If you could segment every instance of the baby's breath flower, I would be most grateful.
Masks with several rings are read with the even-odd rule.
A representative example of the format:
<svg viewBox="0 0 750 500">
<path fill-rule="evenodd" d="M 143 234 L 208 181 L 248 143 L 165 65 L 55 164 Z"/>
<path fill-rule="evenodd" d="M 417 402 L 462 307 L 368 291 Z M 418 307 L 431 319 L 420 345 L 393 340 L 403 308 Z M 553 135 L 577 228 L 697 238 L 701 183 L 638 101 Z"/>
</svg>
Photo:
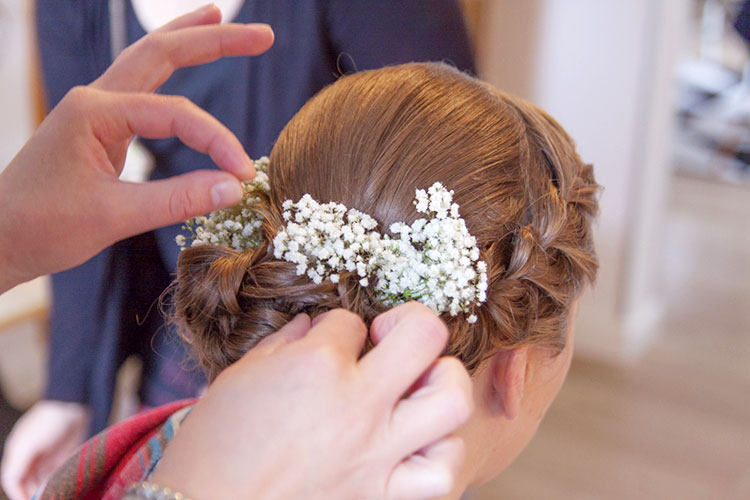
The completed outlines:
<svg viewBox="0 0 750 500">
<path fill-rule="evenodd" d="M 426 215 L 411 224 L 395 223 L 390 226 L 390 234 L 380 234 L 376 220 L 364 213 L 333 202 L 320 203 L 307 194 L 298 201 L 286 200 L 282 203 L 284 226 L 273 239 L 273 257 L 295 264 L 297 275 L 305 275 L 317 284 L 325 280 L 338 284 L 342 271 L 356 275 L 360 286 L 369 287 L 374 281 L 373 290 L 378 300 L 391 305 L 417 299 L 438 314 L 448 313 L 454 316 L 466 312 L 468 324 L 478 320 L 472 309 L 487 300 L 487 264 L 479 260 L 480 254 L 475 238 L 470 235 L 453 199 L 453 193 L 437 182 L 426 190 L 416 189 L 414 204 L 417 212 Z M 268 158 L 264 157 L 255 162 L 257 174 L 254 180 L 244 184 L 245 194 L 240 204 L 186 222 L 185 227 L 190 233 L 191 245 L 218 244 L 241 251 L 256 248 L 262 241 L 261 227 L 263 222 L 250 207 L 261 200 L 260 195 L 269 191 L 267 171 Z M 184 235 L 178 235 L 174 241 L 183 248 L 188 244 Z"/>
<path fill-rule="evenodd" d="M 416 190 L 414 203 L 418 212 L 427 215 L 411 224 L 395 223 L 388 228 L 394 236 L 377 233 L 377 222 L 368 215 L 335 203 L 321 204 L 306 194 L 297 203 L 287 199 L 282 205 L 287 223 L 274 240 L 274 257 L 298 264 L 297 275 L 307 274 L 316 284 L 326 279 L 338 284 L 341 272 L 357 273 L 360 286 L 369 287 L 371 277 L 376 277 L 375 294 L 382 302 L 393 305 L 410 300 L 419 300 L 438 314 L 447 312 L 454 316 L 461 312 L 470 313 L 474 306 L 485 301 L 487 288 L 486 263 L 479 261 L 480 252 L 459 214 L 459 206 L 453 202 L 453 192 L 446 189 L 438 182 L 426 190 Z M 466 320 L 472 324 L 478 320 L 476 314 L 470 314 Z M 299 260 L 302 253 L 310 260 L 304 263 Z"/>
<path fill-rule="evenodd" d="M 188 237 L 192 239 L 191 246 L 196 246 L 206 244 L 217 244 L 240 251 L 255 248 L 260 245 L 262 238 L 260 231 L 263 222 L 253 211 L 246 208 L 260 201 L 260 193 L 269 193 L 268 175 L 267 177 L 268 157 L 262 157 L 254 162 L 257 176 L 251 181 L 244 183 L 244 197 L 238 205 L 216 211 L 206 216 L 197 217 L 186 222 L 182 228 L 190 232 Z M 175 239 L 176 243 L 184 249 L 187 245 L 187 238 L 183 235 L 178 235 Z"/>
</svg>

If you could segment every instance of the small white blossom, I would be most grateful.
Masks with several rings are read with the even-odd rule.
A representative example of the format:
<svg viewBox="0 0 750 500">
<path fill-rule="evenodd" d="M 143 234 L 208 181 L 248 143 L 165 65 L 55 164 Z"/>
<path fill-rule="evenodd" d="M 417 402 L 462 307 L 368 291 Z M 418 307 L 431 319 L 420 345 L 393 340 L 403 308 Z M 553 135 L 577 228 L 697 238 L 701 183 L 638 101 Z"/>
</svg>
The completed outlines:
<svg viewBox="0 0 750 500">
<path fill-rule="evenodd" d="M 284 219 L 290 221 L 274 240 L 274 256 L 298 264 L 302 251 L 310 260 L 303 270 L 301 263 L 298 269 L 299 274 L 307 273 L 317 284 L 319 279 L 328 279 L 335 283 L 340 280 L 339 272 L 357 273 L 361 287 L 369 286 L 371 277 L 376 277 L 375 292 L 381 301 L 393 305 L 410 300 L 419 300 L 438 314 L 447 312 L 454 316 L 461 312 L 469 313 L 472 307 L 485 301 L 487 288 L 486 263 L 478 260 L 480 253 L 474 237 L 470 235 L 459 213 L 459 206 L 453 202 L 453 192 L 445 189 L 441 184 L 436 183 L 427 190 L 416 190 L 414 203 L 418 212 L 427 215 L 411 224 L 395 223 L 388 228 L 397 239 L 376 232 L 377 222 L 368 215 L 335 203 L 320 204 L 307 194 L 295 204 L 290 200 L 284 201 Z M 474 313 L 466 320 L 472 323 L 478 320 Z"/>
<path fill-rule="evenodd" d="M 377 230 L 378 224 L 370 215 L 334 202 L 320 203 L 306 193 L 297 203 L 286 199 L 282 204 L 284 225 L 273 238 L 273 254 L 275 258 L 295 264 L 297 275 L 306 275 L 317 285 L 326 279 L 338 284 L 341 272 L 356 273 L 360 286 L 368 287 L 374 277 L 374 290 L 379 300 L 390 305 L 416 299 L 438 314 L 448 313 L 454 316 L 462 312 L 469 314 L 466 322 L 475 323 L 478 319 L 471 309 L 487 300 L 487 264 L 479 259 L 480 252 L 475 239 L 469 232 L 450 191 L 436 182 L 428 190 L 416 189 L 414 204 L 417 212 L 426 215 L 410 224 L 396 222 L 389 227 L 391 234 L 382 234 Z M 256 162 L 257 177 L 245 185 L 245 196 L 240 204 L 185 223 L 191 233 L 193 246 L 212 243 L 242 251 L 258 247 L 262 241 L 262 221 L 251 208 L 269 188 L 267 172 L 268 159 L 264 157 Z M 183 248 L 188 244 L 184 235 L 178 235 L 174 240 Z"/>
<path fill-rule="evenodd" d="M 262 157 L 254 162 L 256 171 L 256 178 L 243 184 L 244 196 L 240 203 L 236 206 L 216 211 L 206 216 L 200 216 L 186 222 L 184 228 L 189 231 L 192 239 L 191 246 L 210 244 L 222 245 L 240 251 L 256 248 L 262 243 L 261 227 L 263 222 L 256 213 L 247 208 L 261 201 L 260 195 L 268 195 L 269 189 L 267 170 L 269 161 L 267 157 Z M 187 245 L 187 238 L 183 235 L 178 235 L 175 240 L 178 245 L 184 249 Z"/>
</svg>

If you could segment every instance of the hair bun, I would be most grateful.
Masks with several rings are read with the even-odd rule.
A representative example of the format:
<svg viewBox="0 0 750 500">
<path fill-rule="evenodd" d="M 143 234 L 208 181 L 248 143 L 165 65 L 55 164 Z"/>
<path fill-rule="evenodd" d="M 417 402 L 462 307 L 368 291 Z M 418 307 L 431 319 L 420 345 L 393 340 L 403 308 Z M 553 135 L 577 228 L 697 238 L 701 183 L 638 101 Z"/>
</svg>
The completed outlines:
<svg viewBox="0 0 750 500">
<path fill-rule="evenodd" d="M 357 276 L 350 273 L 342 273 L 338 284 L 326 281 L 316 285 L 305 276 L 297 276 L 295 264 L 273 259 L 266 243 L 254 251 L 240 252 L 217 245 L 201 245 L 184 249 L 178 260 L 177 277 L 172 287 L 173 306 L 172 318 L 181 334 L 192 346 L 194 355 L 211 380 L 222 370 L 237 360 L 265 337 L 277 331 L 297 314 L 306 313 L 313 317 L 330 309 L 342 307 L 353 311 L 363 317 L 367 323 L 387 308 L 376 300 L 370 290 L 359 285 Z"/>
<path fill-rule="evenodd" d="M 183 250 L 178 261 L 177 276 L 172 289 L 174 306 L 173 319 L 178 325 L 181 334 L 193 347 L 194 354 L 202 367 L 212 380 L 218 373 L 217 363 L 227 365 L 237 359 L 250 347 L 245 339 L 237 334 L 235 327 L 236 320 L 243 312 L 238 293 L 242 285 L 251 254 L 241 254 L 228 248 L 211 245 L 202 245 Z"/>
</svg>

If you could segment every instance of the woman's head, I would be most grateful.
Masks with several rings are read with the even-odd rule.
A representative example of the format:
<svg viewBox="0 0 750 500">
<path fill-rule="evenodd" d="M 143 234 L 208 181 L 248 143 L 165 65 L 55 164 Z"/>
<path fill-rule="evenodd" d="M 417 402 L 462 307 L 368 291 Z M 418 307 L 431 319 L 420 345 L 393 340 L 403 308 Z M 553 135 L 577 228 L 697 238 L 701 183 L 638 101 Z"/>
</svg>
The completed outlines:
<svg viewBox="0 0 750 500">
<path fill-rule="evenodd" d="M 175 317 L 211 378 L 301 312 L 316 315 L 339 306 L 356 312 L 369 324 L 377 314 L 387 309 L 370 286 L 362 287 L 356 274 L 341 273 L 338 284 L 327 280 L 317 284 L 304 275 L 298 276 L 295 264 L 273 258 L 272 240 L 284 226 L 281 203 L 308 195 L 321 202 L 335 201 L 373 216 L 382 230 L 397 222 L 411 223 L 419 217 L 413 203 L 415 192 L 439 182 L 454 193 L 455 202 L 488 267 L 487 301 L 473 309 L 479 320 L 469 324 L 467 314 L 442 314 L 451 334 L 445 353 L 458 357 L 473 374 L 476 412 L 459 433 L 467 445 L 466 467 L 452 498 L 464 488 L 490 478 L 509 464 L 529 440 L 565 378 L 572 353 L 572 317 L 581 289 L 595 278 L 597 263 L 592 236 L 592 223 L 598 211 L 597 190 L 591 166 L 582 163 L 570 138 L 552 118 L 536 107 L 444 65 L 427 63 L 402 65 L 345 76 L 310 100 L 283 130 L 271 154 L 268 169 L 270 192 L 251 208 L 263 218 L 263 243 L 255 251 L 239 252 L 209 244 L 188 248 L 180 256 L 174 292 Z"/>
<path fill-rule="evenodd" d="M 283 227 L 281 203 L 287 199 L 297 200 L 307 193 L 321 202 L 334 201 L 369 214 L 385 229 L 395 222 L 413 222 L 418 216 L 412 203 L 415 190 L 440 182 L 454 192 L 454 199 L 488 266 L 488 300 L 476 309 L 478 323 L 468 324 L 465 315 L 443 315 L 452 335 L 447 349 L 473 371 L 493 352 L 531 345 L 548 346 L 559 352 L 565 345 L 571 309 L 585 284 L 594 278 L 597 266 L 590 227 L 598 209 L 596 185 L 591 167 L 582 163 L 570 138 L 555 121 L 538 108 L 442 64 L 424 63 L 390 67 L 346 76 L 311 99 L 283 130 L 271 153 L 269 169 L 270 197 L 255 208 L 265 216 L 265 242 L 257 251 L 241 253 L 215 246 L 192 247 L 181 254 L 175 291 L 175 316 L 194 346 L 201 363 L 212 378 L 261 339 L 303 311 L 313 315 L 335 307 L 346 307 L 363 316 L 367 323 L 386 308 L 369 289 L 360 287 L 356 276 L 316 285 L 305 276 L 297 276 L 295 265 L 274 259 L 270 247 L 275 233 Z"/>
</svg>

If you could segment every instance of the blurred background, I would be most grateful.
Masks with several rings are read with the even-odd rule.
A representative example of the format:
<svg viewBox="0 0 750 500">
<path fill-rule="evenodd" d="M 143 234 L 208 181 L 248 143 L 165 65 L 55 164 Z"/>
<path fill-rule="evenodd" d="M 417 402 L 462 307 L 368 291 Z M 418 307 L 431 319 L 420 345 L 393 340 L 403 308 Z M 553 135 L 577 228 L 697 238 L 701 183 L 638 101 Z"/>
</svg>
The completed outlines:
<svg viewBox="0 0 750 500">
<path fill-rule="evenodd" d="M 582 158 L 595 165 L 598 182 L 604 186 L 597 236 L 601 268 L 598 286 L 584 298 L 577 320 L 576 354 L 569 378 L 531 445 L 511 468 L 491 483 L 466 496 L 473 499 L 750 499 L 750 42 L 741 36 L 742 24 L 735 22 L 744 2 L 726 0 L 467 0 L 461 2 L 475 47 L 480 76 L 497 86 L 534 102 L 552 114 L 577 141 Z M 6 435 L 15 419 L 43 393 L 49 291 L 44 277 L 0 296 L 0 387 L 7 401 L 0 401 L 0 441 Z M 0 110 L 0 168 L 9 162 L 44 114 L 33 27 L 33 1 L 0 0 Z M 137 367 L 130 363 L 121 372 L 119 404 L 126 406 Z"/>
</svg>

